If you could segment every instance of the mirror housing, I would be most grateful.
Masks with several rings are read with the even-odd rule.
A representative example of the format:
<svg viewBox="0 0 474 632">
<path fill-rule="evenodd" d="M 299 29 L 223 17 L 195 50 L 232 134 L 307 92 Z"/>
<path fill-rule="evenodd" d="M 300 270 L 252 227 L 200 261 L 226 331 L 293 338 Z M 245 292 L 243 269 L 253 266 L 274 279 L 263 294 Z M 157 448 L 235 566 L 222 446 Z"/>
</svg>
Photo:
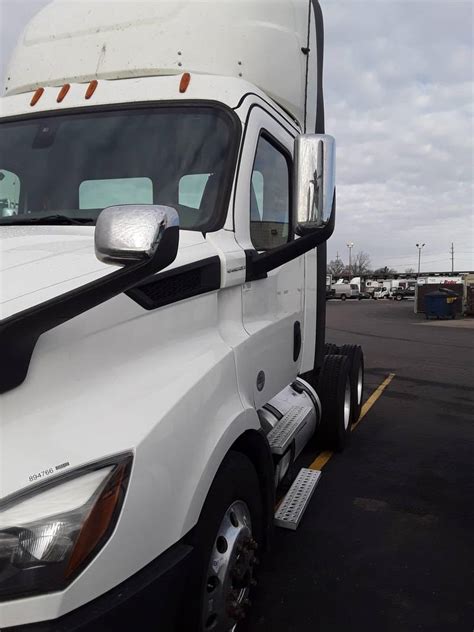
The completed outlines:
<svg viewBox="0 0 474 632">
<path fill-rule="evenodd" d="M 159 268 L 162 269 L 174 261 L 177 255 L 179 239 L 179 216 L 175 209 L 166 206 L 136 205 L 108 207 L 101 212 L 98 218 L 95 231 L 95 250 L 97 258 L 102 262 L 115 265 L 126 265 L 142 262 L 159 258 Z"/>
<path fill-rule="evenodd" d="M 303 236 L 325 227 L 331 220 L 335 196 L 335 139 L 328 135 L 307 134 L 296 137 L 295 144 L 294 160 L 295 166 L 295 207 L 295 215 L 294 222 L 296 233 Z"/>
</svg>

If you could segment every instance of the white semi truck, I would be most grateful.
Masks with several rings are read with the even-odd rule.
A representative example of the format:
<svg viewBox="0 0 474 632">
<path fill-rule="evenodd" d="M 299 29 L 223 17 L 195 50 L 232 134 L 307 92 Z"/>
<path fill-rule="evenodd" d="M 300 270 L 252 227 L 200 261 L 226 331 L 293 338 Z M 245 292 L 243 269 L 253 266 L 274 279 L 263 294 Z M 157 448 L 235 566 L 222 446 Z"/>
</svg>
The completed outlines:
<svg viewBox="0 0 474 632">
<path fill-rule="evenodd" d="M 326 244 L 335 224 L 334 140 L 325 134 L 323 94 L 323 21 L 317 0 L 96 2 L 55 0 L 31 21 L 13 54 L 0 107 L 0 199 L 16 193 L 15 212 L 0 217 L 1 308 L 0 327 L 0 629 L 12 631 L 106 630 L 106 616 L 125 601 L 131 608 L 143 589 L 153 590 L 153 629 L 233 631 L 247 614 L 257 561 L 268 547 L 274 523 L 295 528 L 319 474 L 302 469 L 275 516 L 275 500 L 297 457 L 317 434 L 328 449 L 343 450 L 361 407 L 364 362 L 359 346 L 325 346 Z"/>
</svg>

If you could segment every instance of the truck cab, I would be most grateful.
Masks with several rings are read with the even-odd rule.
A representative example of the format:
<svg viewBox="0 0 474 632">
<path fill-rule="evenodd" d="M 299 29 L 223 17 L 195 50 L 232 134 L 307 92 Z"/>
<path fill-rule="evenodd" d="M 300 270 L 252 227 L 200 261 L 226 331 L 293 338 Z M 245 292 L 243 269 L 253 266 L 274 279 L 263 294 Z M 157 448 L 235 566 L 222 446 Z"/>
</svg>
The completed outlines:
<svg viewBox="0 0 474 632">
<path fill-rule="evenodd" d="M 377 299 L 388 298 L 390 294 L 390 288 L 385 286 L 380 286 L 374 290 L 373 294 L 373 298 L 377 300 Z"/>
<path fill-rule="evenodd" d="M 322 18 L 319 4 L 313 1 L 309 25 L 306 1 L 279 3 L 272 24 L 262 20 L 272 2 L 252 2 L 249 14 L 242 14 L 239 3 L 208 3 L 213 17 L 204 19 L 200 2 L 118 3 L 113 17 L 103 3 L 69 3 L 58 0 L 42 11 L 26 30 L 11 63 L 0 118 L 0 199 L 9 200 L 0 217 L 1 274 L 0 369 L 2 475 L 0 486 L 0 628 L 19 631 L 41 623 L 43 629 L 77 629 L 77 620 L 87 621 L 154 579 L 161 629 L 232 631 L 246 613 L 259 550 L 267 548 L 274 520 L 275 490 L 318 430 L 330 448 L 343 449 L 362 402 L 363 359 L 357 348 L 330 355 L 325 350 L 326 243 L 335 226 L 334 139 L 325 134 L 322 89 Z M 258 52 L 266 43 L 289 72 L 273 72 Z M 217 58 L 202 37 L 212 35 L 222 54 Z M 179 606 L 191 594 L 194 606 L 184 609 Z M 194 27 L 179 41 L 183 23 Z"/>
</svg>

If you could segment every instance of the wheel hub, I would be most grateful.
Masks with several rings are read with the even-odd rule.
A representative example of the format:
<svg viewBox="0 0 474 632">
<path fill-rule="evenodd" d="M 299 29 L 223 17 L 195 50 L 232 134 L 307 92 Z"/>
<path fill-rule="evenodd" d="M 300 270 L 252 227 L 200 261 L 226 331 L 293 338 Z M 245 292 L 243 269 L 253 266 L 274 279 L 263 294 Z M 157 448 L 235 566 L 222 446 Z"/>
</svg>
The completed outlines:
<svg viewBox="0 0 474 632">
<path fill-rule="evenodd" d="M 357 385 L 357 403 L 359 406 L 362 400 L 363 382 L 363 369 L 361 365 L 359 368 L 358 374 Z"/>
<path fill-rule="evenodd" d="M 347 378 L 345 389 L 344 402 L 344 426 L 346 431 L 349 427 L 351 415 L 351 391 L 350 382 Z"/>
<path fill-rule="evenodd" d="M 236 501 L 227 509 L 218 531 L 211 554 L 207 573 L 206 590 L 203 607 L 203 630 L 215 632 L 228 632 L 235 629 L 239 621 L 245 618 L 247 608 L 251 605 L 248 596 L 251 587 L 255 582 L 253 577 L 254 569 L 258 562 L 256 555 L 258 545 L 252 537 L 252 528 L 250 512 L 247 505 L 242 501 Z"/>
</svg>

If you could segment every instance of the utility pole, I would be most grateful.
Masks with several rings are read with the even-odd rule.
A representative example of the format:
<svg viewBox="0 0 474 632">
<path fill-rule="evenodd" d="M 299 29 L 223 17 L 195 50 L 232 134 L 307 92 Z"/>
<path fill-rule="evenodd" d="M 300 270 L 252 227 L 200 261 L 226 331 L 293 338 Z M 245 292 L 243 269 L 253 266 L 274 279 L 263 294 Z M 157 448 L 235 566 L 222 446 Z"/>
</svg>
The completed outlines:
<svg viewBox="0 0 474 632">
<path fill-rule="evenodd" d="M 350 242 L 347 245 L 347 246 L 349 250 L 349 277 L 353 276 L 352 275 L 352 250 L 354 246 L 354 243 Z"/>
<path fill-rule="evenodd" d="M 451 244 L 451 248 L 450 252 L 451 254 L 452 268 L 452 273 L 454 273 L 454 243 Z"/>
<path fill-rule="evenodd" d="M 426 244 L 425 243 L 421 244 L 417 243 L 416 246 L 418 249 L 418 276 L 420 275 L 421 269 L 421 253 L 423 248 Z"/>
</svg>

